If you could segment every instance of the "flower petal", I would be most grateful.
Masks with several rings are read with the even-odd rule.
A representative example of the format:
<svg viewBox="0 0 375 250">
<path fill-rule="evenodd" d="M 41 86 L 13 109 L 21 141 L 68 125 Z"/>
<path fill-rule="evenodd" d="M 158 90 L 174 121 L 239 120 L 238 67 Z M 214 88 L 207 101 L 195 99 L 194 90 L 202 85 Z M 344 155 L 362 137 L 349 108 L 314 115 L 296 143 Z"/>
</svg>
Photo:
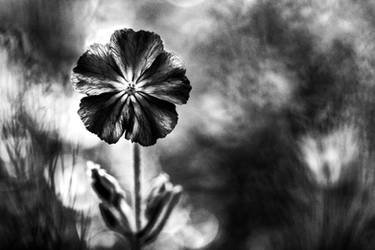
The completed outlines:
<svg viewBox="0 0 375 250">
<path fill-rule="evenodd" d="M 186 70 L 181 60 L 176 56 L 168 52 L 161 52 L 149 69 L 146 70 L 139 80 L 138 88 L 143 92 L 147 94 L 165 101 L 171 102 L 177 104 L 184 104 L 187 102 L 191 88 L 190 83 L 187 77 L 185 76 Z"/>
<path fill-rule="evenodd" d="M 116 143 L 124 132 L 124 128 L 125 116 L 127 113 L 123 112 L 128 96 L 123 91 L 118 93 L 107 93 L 96 96 L 90 96 L 82 98 L 79 109 L 78 113 L 86 127 L 89 131 L 96 134 L 100 138 L 108 143 Z"/>
<path fill-rule="evenodd" d="M 164 137 L 172 131 L 177 124 L 178 116 L 175 105 L 171 103 L 140 93 L 136 93 L 135 95 L 142 108 L 147 115 L 148 119 L 153 126 L 153 131 L 158 138 Z"/>
<path fill-rule="evenodd" d="M 129 121 L 128 127 L 125 133 L 125 138 L 134 142 L 138 143 L 143 146 L 149 146 L 155 144 L 157 139 L 152 132 L 150 123 L 145 114 L 141 108 L 139 104 L 134 98 L 134 95 L 130 97 L 131 103 L 130 101 L 131 112 L 133 112 L 133 116 Z"/>
<path fill-rule="evenodd" d="M 138 143 L 144 146 L 149 146 L 155 144 L 158 138 L 163 138 L 173 130 L 177 123 L 178 117 L 174 104 L 143 94 L 137 93 L 135 95 L 130 97 L 133 106 L 134 114 L 134 118 L 133 122 L 125 134 L 126 138 Z"/>
<path fill-rule="evenodd" d="M 160 36 L 152 32 L 144 31 L 143 30 L 136 32 L 131 29 L 124 29 L 115 31 L 110 40 L 110 46 L 115 60 L 125 78 L 129 82 L 135 82 L 144 71 L 151 66 L 156 57 L 163 51 L 163 44 Z"/>
<path fill-rule="evenodd" d="M 121 81 L 121 74 L 119 69 L 112 57 L 108 45 L 94 44 L 80 57 L 75 68 L 73 70 L 72 80 L 74 88 L 81 93 L 89 95 L 98 95 L 103 93 L 116 91 L 124 89 L 124 85 Z"/>
</svg>

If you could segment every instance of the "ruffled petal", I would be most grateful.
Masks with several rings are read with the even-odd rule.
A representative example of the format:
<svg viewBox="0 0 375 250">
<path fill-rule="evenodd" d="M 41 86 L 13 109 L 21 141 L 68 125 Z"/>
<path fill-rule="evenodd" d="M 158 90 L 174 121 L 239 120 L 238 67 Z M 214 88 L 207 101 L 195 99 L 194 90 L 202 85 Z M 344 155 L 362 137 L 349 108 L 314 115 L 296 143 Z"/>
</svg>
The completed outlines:
<svg viewBox="0 0 375 250">
<path fill-rule="evenodd" d="M 107 93 L 96 96 L 90 96 L 82 98 L 78 112 L 84 124 L 89 131 L 96 134 L 100 138 L 108 143 L 112 144 L 117 142 L 124 132 L 124 124 L 128 123 L 129 117 L 125 117 L 128 113 L 124 111 L 127 102 L 128 96 L 122 92 L 114 94 L 112 93 Z"/>
<path fill-rule="evenodd" d="M 186 70 L 181 60 L 176 56 L 168 52 L 161 52 L 149 69 L 147 69 L 141 77 L 140 76 L 138 87 L 142 92 L 162 100 L 170 102 L 177 104 L 185 104 L 188 100 L 191 89 L 190 83 L 187 77 L 185 76 Z"/>
<path fill-rule="evenodd" d="M 109 47 L 108 45 L 94 44 L 80 57 L 75 68 L 73 69 L 72 80 L 74 89 L 82 93 L 88 95 L 99 95 L 103 93 L 119 91 L 119 90 L 124 89 L 124 85 L 121 81 L 120 71 L 110 53 Z"/>
<path fill-rule="evenodd" d="M 134 112 L 134 119 L 125 134 L 126 139 L 130 139 L 131 141 L 136 142 L 144 146 L 149 146 L 155 144 L 158 138 L 163 138 L 173 130 L 177 123 L 178 117 L 174 104 L 149 96 L 138 93 L 137 92 L 135 95 L 130 97 L 130 98 Z"/>
<path fill-rule="evenodd" d="M 116 30 L 111 37 L 110 44 L 111 49 L 114 59 L 121 70 L 123 75 L 128 82 L 135 82 L 144 71 L 151 66 L 155 59 L 163 50 L 163 44 L 160 36 L 152 32 L 144 31 L 143 30 L 136 32 L 131 29 Z"/>
</svg>

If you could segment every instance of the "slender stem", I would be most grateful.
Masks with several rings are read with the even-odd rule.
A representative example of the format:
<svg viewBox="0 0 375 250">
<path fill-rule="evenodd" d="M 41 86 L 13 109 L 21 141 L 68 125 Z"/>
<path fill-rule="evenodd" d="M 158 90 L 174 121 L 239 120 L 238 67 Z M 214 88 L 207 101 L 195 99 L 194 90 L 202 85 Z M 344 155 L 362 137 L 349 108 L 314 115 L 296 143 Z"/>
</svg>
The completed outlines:
<svg viewBox="0 0 375 250">
<path fill-rule="evenodd" d="M 133 158 L 134 180 L 134 203 L 135 221 L 135 225 L 136 233 L 134 237 L 134 244 L 133 250 L 140 250 L 141 248 L 139 240 L 137 237 L 137 233 L 140 231 L 141 225 L 141 175 L 140 154 L 140 148 L 138 144 L 134 142 L 133 147 Z"/>
</svg>

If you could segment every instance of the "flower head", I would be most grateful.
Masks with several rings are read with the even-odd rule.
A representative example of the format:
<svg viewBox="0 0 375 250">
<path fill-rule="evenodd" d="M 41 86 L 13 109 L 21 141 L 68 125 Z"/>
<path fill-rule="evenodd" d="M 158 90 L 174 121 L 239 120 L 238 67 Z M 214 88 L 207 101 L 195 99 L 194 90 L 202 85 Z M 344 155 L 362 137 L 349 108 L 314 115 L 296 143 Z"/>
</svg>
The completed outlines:
<svg viewBox="0 0 375 250">
<path fill-rule="evenodd" d="M 181 60 L 176 56 L 164 50 L 162 40 L 157 34 L 143 30 L 136 32 L 130 29 L 116 30 L 111 38 L 110 43 L 105 45 L 97 44 L 92 45 L 79 59 L 76 66 L 73 70 L 72 81 L 75 89 L 88 96 L 82 98 L 78 112 L 87 129 L 91 132 L 97 134 L 100 138 L 108 143 L 116 143 L 124 133 L 125 138 L 142 145 L 147 146 L 155 144 L 157 139 L 164 137 L 173 130 L 177 122 L 178 117 L 174 104 L 186 104 L 191 88 L 190 83 L 185 74 L 186 70 Z"/>
</svg>

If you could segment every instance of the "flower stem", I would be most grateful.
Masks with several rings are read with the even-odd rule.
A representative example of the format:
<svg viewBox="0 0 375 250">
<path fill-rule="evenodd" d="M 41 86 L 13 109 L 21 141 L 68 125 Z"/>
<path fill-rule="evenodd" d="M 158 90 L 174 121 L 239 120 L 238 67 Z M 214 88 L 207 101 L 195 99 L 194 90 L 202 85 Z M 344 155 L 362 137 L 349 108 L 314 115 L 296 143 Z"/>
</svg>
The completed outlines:
<svg viewBox="0 0 375 250">
<path fill-rule="evenodd" d="M 133 158 L 134 180 L 134 199 L 135 225 L 136 233 L 134 237 L 134 239 L 133 250 L 140 250 L 141 248 L 139 240 L 137 237 L 137 233 L 140 231 L 141 227 L 141 175 L 140 154 L 140 148 L 138 144 L 134 142 L 133 147 Z"/>
</svg>

